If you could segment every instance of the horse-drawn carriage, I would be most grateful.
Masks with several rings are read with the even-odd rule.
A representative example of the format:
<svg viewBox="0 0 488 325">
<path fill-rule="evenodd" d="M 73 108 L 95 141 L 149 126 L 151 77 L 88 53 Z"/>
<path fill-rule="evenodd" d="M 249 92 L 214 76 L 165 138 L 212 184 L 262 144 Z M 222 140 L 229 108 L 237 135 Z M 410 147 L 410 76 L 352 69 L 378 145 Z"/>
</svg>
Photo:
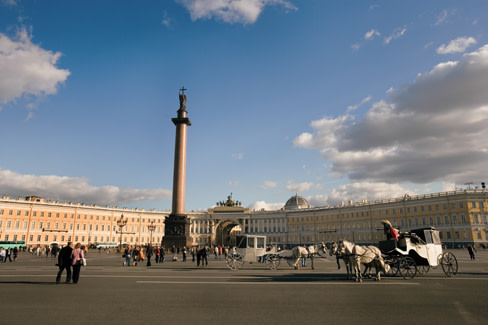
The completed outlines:
<svg viewBox="0 0 488 325">
<path fill-rule="evenodd" d="M 279 258 L 275 258 L 276 252 L 276 248 L 269 248 L 266 244 L 266 236 L 257 236 L 245 235 L 243 236 L 236 236 L 236 247 L 230 252 L 226 258 L 226 265 L 232 270 L 238 270 L 243 266 L 244 262 L 254 263 L 264 259 L 266 260 L 266 265 L 271 269 L 277 269 L 280 263 Z"/>
<path fill-rule="evenodd" d="M 311 265 L 313 270 L 313 259 L 318 253 L 326 255 L 326 246 L 322 243 L 306 247 L 295 247 L 291 250 L 277 250 L 277 245 L 266 245 L 266 236 L 246 235 L 236 236 L 236 245 L 235 250 L 233 249 L 226 258 L 226 265 L 232 270 L 239 270 L 245 262 L 253 263 L 260 262 L 266 263 L 267 268 L 274 270 L 279 268 L 282 259 L 286 259 L 289 265 L 295 267 L 297 270 L 299 260 L 303 257 L 311 259 Z"/>
<path fill-rule="evenodd" d="M 373 267 L 376 269 L 376 280 L 380 280 L 380 271 L 389 276 L 395 276 L 399 274 L 405 279 L 412 279 L 418 274 L 426 274 L 431 268 L 435 268 L 440 265 L 446 276 L 450 277 L 457 274 L 458 268 L 458 264 L 455 256 L 449 252 L 443 252 L 442 244 L 440 240 L 439 232 L 432 227 L 426 228 L 414 229 L 408 232 L 400 233 L 397 240 L 393 239 L 385 240 L 379 242 L 379 248 L 374 246 L 361 246 L 344 240 L 331 244 L 330 255 L 334 254 L 343 259 L 347 270 L 348 278 L 355 277 L 356 281 L 361 282 L 367 271 Z M 362 264 L 366 266 L 365 272 L 361 273 L 360 265 Z"/>
<path fill-rule="evenodd" d="M 431 268 L 435 268 L 440 265 L 446 276 L 450 277 L 457 274 L 458 268 L 457 258 L 451 252 L 443 252 L 442 244 L 439 235 L 439 231 L 432 227 L 427 228 L 414 229 L 409 232 L 400 233 L 398 240 L 387 240 L 379 242 L 379 248 L 383 254 L 383 258 L 390 267 L 388 275 L 394 276 L 399 274 L 405 279 L 412 279 L 418 274 L 426 274 Z"/>
</svg>

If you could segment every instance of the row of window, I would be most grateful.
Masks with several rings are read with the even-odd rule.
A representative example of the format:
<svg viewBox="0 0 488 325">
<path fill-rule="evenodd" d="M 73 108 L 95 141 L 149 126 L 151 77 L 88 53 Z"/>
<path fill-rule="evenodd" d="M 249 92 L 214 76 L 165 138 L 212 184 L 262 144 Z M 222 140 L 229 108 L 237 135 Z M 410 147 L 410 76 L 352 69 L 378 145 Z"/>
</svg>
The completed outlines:
<svg viewBox="0 0 488 325">
<path fill-rule="evenodd" d="M 43 241 L 47 243 L 56 242 L 59 240 L 61 245 L 66 242 L 71 241 L 72 235 L 44 235 Z M 110 241 L 108 236 L 93 236 L 95 237 L 87 236 L 74 236 L 74 241 L 77 242 L 82 241 L 80 242 L 84 243 L 86 238 L 88 242 L 95 242 Z M 32 244 L 36 243 L 40 243 L 42 239 L 42 235 L 29 235 L 29 243 Z M 17 233 L 11 236 L 8 233 L 3 236 L 3 241 L 8 241 L 10 240 L 15 241 L 19 240 Z M 124 237 L 123 240 L 124 242 L 133 243 L 139 243 L 139 237 Z M 150 239 L 150 237 L 141 237 L 140 243 L 147 243 Z M 161 241 L 161 237 L 154 237 L 156 243 Z M 112 242 L 118 242 L 119 238 L 112 237 Z M 20 240 L 26 240 L 26 234 L 22 235 Z M 37 242 L 33 242 L 35 237 Z"/>
<path fill-rule="evenodd" d="M 286 238 L 281 236 L 272 236 L 268 238 L 268 243 L 290 243 L 294 244 L 301 243 L 310 243 L 316 241 L 332 241 L 342 239 L 343 235 L 337 234 L 323 234 L 321 235 L 303 235 L 299 236 L 293 235 L 287 236 Z M 347 236 L 355 238 L 348 238 L 351 240 L 359 242 L 367 242 L 376 241 L 384 239 L 384 234 L 380 233 L 372 234 L 370 232 L 364 233 L 347 234 Z M 440 239 L 448 241 L 451 240 L 468 240 L 469 238 L 468 234 L 465 232 L 461 238 L 459 231 L 448 231 L 440 231 L 439 234 Z M 478 230 L 475 233 L 475 239 L 482 240 L 482 231 Z"/>
<path fill-rule="evenodd" d="M 94 219 L 94 215 L 89 215 L 89 220 L 100 220 L 104 221 L 106 220 L 111 221 L 115 221 L 120 219 L 116 217 L 106 216 L 102 216 L 96 215 Z M 52 218 L 53 214 L 52 212 L 48 212 L 40 211 L 39 213 L 39 217 L 44 217 L 47 215 L 48 218 Z M 148 217 L 147 222 L 161 223 L 161 219 L 149 219 Z M 138 218 L 127 218 L 128 221 L 134 223 L 134 222 L 138 223 L 139 222 Z M 12 216 L 14 215 L 14 210 L 9 210 L 7 215 Z M 16 213 L 17 217 L 22 215 L 22 210 L 17 210 Z M 32 217 L 38 217 L 38 211 L 33 211 Z M 5 214 L 5 210 L 0 208 L 0 216 Z M 24 216 L 28 217 L 30 212 L 26 210 L 24 212 Z M 60 213 L 55 213 L 55 218 L 60 218 Z M 88 220 L 88 215 L 83 215 L 83 220 Z M 63 218 L 68 218 L 68 214 L 64 212 Z M 142 218 L 141 222 L 144 223 L 146 222 L 146 218 Z M 81 219 L 81 214 L 77 214 L 77 219 Z M 74 218 L 74 214 L 70 214 L 70 218 L 72 219 Z"/>
<path fill-rule="evenodd" d="M 103 225 L 105 224 L 82 224 L 78 223 L 76 226 L 76 230 L 91 231 L 106 231 L 104 230 L 110 231 L 110 224 Z M 12 220 L 7 219 L 5 223 L 5 229 L 19 229 L 20 225 L 20 220 L 15 220 L 12 228 Z M 41 230 L 44 228 L 51 229 L 51 222 L 48 221 L 44 223 L 43 221 L 37 221 L 38 229 Z M 54 229 L 59 230 L 67 230 L 67 223 L 61 223 L 62 227 L 63 228 L 59 228 L 59 223 L 54 221 Z M 130 226 L 125 226 L 124 231 L 134 231 L 139 232 L 140 227 L 132 225 Z M 22 229 L 27 229 L 28 221 L 24 220 L 22 225 Z M 36 221 L 31 221 L 31 225 L 30 229 L 36 229 Z M 148 226 L 143 226 L 140 228 L 144 231 L 149 232 Z M 119 226 L 113 225 L 111 230 L 115 232 L 118 227 Z M 0 220 L 0 229 L 4 226 L 2 218 Z M 69 230 L 73 230 L 73 223 L 69 223 Z M 161 226 L 156 227 L 156 231 L 161 231 Z"/>
<path fill-rule="evenodd" d="M 306 222 L 311 221 L 328 220 L 335 220 L 343 219 L 352 218 L 367 217 L 371 216 L 369 210 L 362 211 L 341 213 L 326 215 L 324 219 L 324 215 L 320 216 L 311 217 L 291 217 L 290 220 L 291 223 L 297 222 Z M 429 211 L 433 211 L 432 205 L 426 205 L 428 206 L 412 207 L 406 207 L 406 214 Z M 395 215 L 397 211 L 394 207 L 390 209 L 378 210 L 371 210 L 372 216 L 384 216 Z M 483 209 L 484 207 L 484 202 L 471 202 L 471 207 Z M 442 206 L 439 203 L 434 206 L 435 211 L 440 211 Z M 460 201 L 457 205 L 460 209 L 464 209 L 464 203 Z M 443 203 L 442 208 L 444 210 L 448 210 L 448 203 Z M 398 213 L 403 215 L 404 211 L 404 208 L 398 208 Z M 451 209 L 456 209 L 456 203 L 451 203 Z"/>
</svg>

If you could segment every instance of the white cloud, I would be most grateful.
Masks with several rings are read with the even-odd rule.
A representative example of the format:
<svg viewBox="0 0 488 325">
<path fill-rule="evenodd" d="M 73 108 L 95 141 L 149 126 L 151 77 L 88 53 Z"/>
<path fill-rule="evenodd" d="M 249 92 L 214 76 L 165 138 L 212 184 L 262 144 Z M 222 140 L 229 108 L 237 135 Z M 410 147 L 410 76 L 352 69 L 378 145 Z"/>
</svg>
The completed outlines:
<svg viewBox="0 0 488 325">
<path fill-rule="evenodd" d="M 267 189 L 273 188 L 277 186 L 278 184 L 277 182 L 271 181 L 265 181 L 260 187 L 266 190 Z"/>
<path fill-rule="evenodd" d="M 359 104 L 348 106 L 347 111 L 348 112 L 354 111 L 362 105 L 369 102 L 372 98 L 371 96 L 368 96 L 362 100 Z"/>
<path fill-rule="evenodd" d="M 447 22 L 448 17 L 450 16 L 447 10 L 443 10 L 437 17 L 437 19 L 434 25 L 440 25 L 446 22 Z"/>
<path fill-rule="evenodd" d="M 381 35 L 380 32 L 374 29 L 371 30 L 365 34 L 364 39 L 369 40 L 375 39 L 374 38 L 375 36 L 379 36 Z"/>
<path fill-rule="evenodd" d="M 58 87 L 61 83 L 65 82 L 70 73 L 68 70 L 60 69 L 55 66 L 60 57 L 61 53 L 43 49 L 31 42 L 31 37 L 25 29 L 20 29 L 14 39 L 0 33 L 0 103 L 7 103 L 23 96 L 40 96 L 49 95 L 57 93 Z"/>
<path fill-rule="evenodd" d="M 340 186 L 338 188 L 334 189 L 328 194 L 312 196 L 307 198 L 307 199 L 312 206 L 331 206 L 340 205 L 341 203 L 348 204 L 349 201 L 356 202 L 362 202 L 365 200 L 370 202 L 379 199 L 395 198 L 400 197 L 406 194 L 411 195 L 416 194 L 410 190 L 404 188 L 397 184 L 391 184 L 380 182 L 358 182 Z"/>
<path fill-rule="evenodd" d="M 179 2 L 189 10 L 192 20 L 216 18 L 227 23 L 242 23 L 246 24 L 255 22 L 265 7 L 272 5 L 279 5 L 288 10 L 296 10 L 296 8 L 291 2 L 284 0 L 176 0 Z"/>
<path fill-rule="evenodd" d="M 98 187 L 90 185 L 87 178 L 75 178 L 50 175 L 36 176 L 38 175 L 25 175 L 7 170 L 0 169 L 0 184 L 3 194 L 14 197 L 23 197 L 33 195 L 43 197 L 47 199 L 65 202 L 81 203 L 85 202 L 90 204 L 105 205 L 118 205 L 131 203 L 135 202 L 157 200 L 170 200 L 172 191 L 163 189 L 145 189 L 121 188 L 114 186 L 106 186 Z"/>
<path fill-rule="evenodd" d="M 230 181 L 229 180 L 228 185 L 232 187 L 237 187 L 239 185 L 239 181 Z"/>
<path fill-rule="evenodd" d="M 476 39 L 472 37 L 458 37 L 458 38 L 449 42 L 449 44 L 443 44 L 438 48 L 436 52 L 439 54 L 443 54 L 460 53 L 464 52 L 468 47 L 477 43 Z"/>
<path fill-rule="evenodd" d="M 12 6 L 18 5 L 17 4 L 18 0 L 3 0 L 0 2 L 2 2 L 7 5 Z"/>
<path fill-rule="evenodd" d="M 372 104 L 368 112 L 357 123 L 350 113 L 336 117 L 327 117 L 310 123 L 314 132 L 305 132 L 294 139 L 294 146 L 317 149 L 324 158 L 331 163 L 331 172 L 359 182 L 373 182 L 396 183 L 409 182 L 423 184 L 435 182 L 462 183 L 466 180 L 476 180 L 486 174 L 486 161 L 488 161 L 488 150 L 486 146 L 488 135 L 488 93 L 485 88 L 488 83 L 488 44 L 471 53 L 464 54 L 459 61 L 440 63 L 427 73 L 419 74 L 415 81 L 397 90 L 389 90 L 390 100 L 382 100 Z"/>
<path fill-rule="evenodd" d="M 404 35 L 406 33 L 407 29 L 408 28 L 404 27 L 402 28 L 398 28 L 394 30 L 392 34 L 384 39 L 385 44 L 389 44 L 393 39 L 397 39 Z"/>
<path fill-rule="evenodd" d="M 287 186 L 286 187 L 287 191 L 291 192 L 300 193 L 307 191 L 311 189 L 320 189 L 321 187 L 321 185 L 319 184 L 315 184 L 311 182 L 304 182 L 297 184 L 292 183 L 294 182 L 289 181 Z"/>
<path fill-rule="evenodd" d="M 262 210 L 262 209 L 270 211 L 274 211 L 279 210 L 284 207 L 285 203 L 267 203 L 264 201 L 257 201 L 247 206 L 251 211 L 256 210 Z"/>
<path fill-rule="evenodd" d="M 163 18 L 161 22 L 161 24 L 168 28 L 170 28 L 172 25 L 172 19 L 169 18 L 167 12 L 164 12 L 163 14 Z"/>
</svg>

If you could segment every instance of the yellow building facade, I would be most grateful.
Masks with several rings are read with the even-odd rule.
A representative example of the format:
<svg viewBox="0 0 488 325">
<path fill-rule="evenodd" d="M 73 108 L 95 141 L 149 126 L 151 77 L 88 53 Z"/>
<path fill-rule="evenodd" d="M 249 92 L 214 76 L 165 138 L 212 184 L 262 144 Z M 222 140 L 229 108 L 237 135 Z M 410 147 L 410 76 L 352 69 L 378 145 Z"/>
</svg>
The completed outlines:
<svg viewBox="0 0 488 325">
<path fill-rule="evenodd" d="M 488 225 L 487 221 L 488 203 L 488 191 L 475 189 L 395 198 L 368 202 L 350 202 L 328 207 L 311 207 L 305 199 L 297 195 L 290 198 L 282 209 L 274 211 L 252 211 L 248 209 L 232 207 L 212 208 L 205 212 L 188 212 L 190 235 L 194 245 L 232 245 L 232 232 L 267 236 L 268 241 L 284 247 L 343 239 L 364 244 L 375 244 L 384 239 L 381 220 L 387 219 L 401 231 L 425 227 L 434 227 L 440 231 L 442 242 L 449 247 L 461 247 L 468 244 L 487 245 Z M 123 208 L 51 201 L 38 197 L 31 197 L 14 199 L 4 196 L 0 200 L 0 241 L 25 241 L 26 246 L 43 246 L 55 243 L 62 244 L 68 241 L 79 242 L 86 245 L 104 242 L 144 245 L 150 242 L 154 245 L 159 245 L 164 235 L 164 220 L 171 212 L 165 211 Z M 117 221 L 123 216 L 127 223 L 124 227 L 119 227 Z"/>
</svg>

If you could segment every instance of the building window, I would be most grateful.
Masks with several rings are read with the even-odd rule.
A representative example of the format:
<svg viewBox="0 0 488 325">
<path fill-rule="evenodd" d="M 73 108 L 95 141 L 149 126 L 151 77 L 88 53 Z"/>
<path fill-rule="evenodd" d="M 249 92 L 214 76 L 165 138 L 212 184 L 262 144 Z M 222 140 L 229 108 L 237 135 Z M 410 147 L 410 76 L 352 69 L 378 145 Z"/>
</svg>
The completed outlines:
<svg viewBox="0 0 488 325">
<path fill-rule="evenodd" d="M 479 220 L 478 213 L 473 213 L 473 222 L 474 224 L 478 224 L 480 223 Z"/>
</svg>

